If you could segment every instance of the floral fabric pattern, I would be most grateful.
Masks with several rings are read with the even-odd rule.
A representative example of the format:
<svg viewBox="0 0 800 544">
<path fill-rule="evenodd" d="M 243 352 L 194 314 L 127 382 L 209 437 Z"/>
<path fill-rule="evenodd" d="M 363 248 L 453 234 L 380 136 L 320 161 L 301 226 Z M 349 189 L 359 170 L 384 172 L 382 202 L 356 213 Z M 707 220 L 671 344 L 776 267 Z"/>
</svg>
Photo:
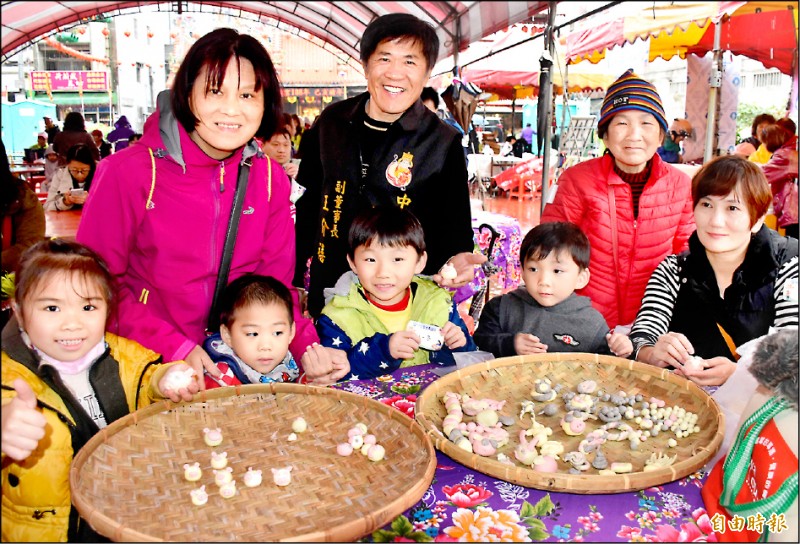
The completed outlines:
<svg viewBox="0 0 800 544">
<path fill-rule="evenodd" d="M 437 450 L 437 466 L 433 482 L 419 502 L 387 525 L 364 538 L 364 542 L 708 542 L 717 542 L 699 492 L 707 475 L 700 471 L 674 482 L 636 492 L 600 495 L 569 494 L 528 488 L 491 477 L 463 466 Z M 439 376 L 432 372 L 434 365 L 422 365 L 370 380 L 342 382 L 333 387 L 371 397 L 393 407 L 414 418 L 414 405 L 420 392 Z"/>
</svg>

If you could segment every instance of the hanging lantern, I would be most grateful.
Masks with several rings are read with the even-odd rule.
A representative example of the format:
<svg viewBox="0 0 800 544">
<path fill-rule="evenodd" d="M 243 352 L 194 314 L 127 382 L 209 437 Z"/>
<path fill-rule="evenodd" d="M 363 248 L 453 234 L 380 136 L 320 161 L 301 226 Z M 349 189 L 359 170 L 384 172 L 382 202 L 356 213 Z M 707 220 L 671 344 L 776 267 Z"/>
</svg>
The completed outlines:
<svg viewBox="0 0 800 544">
<path fill-rule="evenodd" d="M 106 27 L 104 27 L 101 31 L 102 34 L 106 37 L 108 37 L 110 33 L 109 29 Z"/>
<path fill-rule="evenodd" d="M 322 98 L 322 102 L 327 104 L 331 102 L 333 97 L 331 96 L 323 96 Z"/>
<path fill-rule="evenodd" d="M 521 28 L 522 32 L 523 32 L 527 33 L 528 31 L 528 27 L 523 25 Z"/>
<path fill-rule="evenodd" d="M 297 101 L 297 97 L 295 96 L 290 96 L 286 98 L 288 103 L 293 104 L 295 104 Z"/>
<path fill-rule="evenodd" d="M 173 32 L 174 33 L 170 33 L 170 38 L 174 40 L 177 38 L 177 33 Z"/>
<path fill-rule="evenodd" d="M 152 32 L 148 32 L 147 34 L 148 38 L 153 38 L 155 34 Z"/>
<path fill-rule="evenodd" d="M 86 28 L 84 27 L 79 27 L 77 30 L 78 33 L 82 35 L 84 35 L 86 31 Z"/>
<path fill-rule="evenodd" d="M 306 96 L 305 98 L 304 96 L 305 102 L 310 104 L 315 102 L 315 97 L 311 96 Z"/>
<path fill-rule="evenodd" d="M 131 32 L 129 31 L 124 31 L 124 35 L 125 37 L 129 37 L 131 36 Z"/>
</svg>

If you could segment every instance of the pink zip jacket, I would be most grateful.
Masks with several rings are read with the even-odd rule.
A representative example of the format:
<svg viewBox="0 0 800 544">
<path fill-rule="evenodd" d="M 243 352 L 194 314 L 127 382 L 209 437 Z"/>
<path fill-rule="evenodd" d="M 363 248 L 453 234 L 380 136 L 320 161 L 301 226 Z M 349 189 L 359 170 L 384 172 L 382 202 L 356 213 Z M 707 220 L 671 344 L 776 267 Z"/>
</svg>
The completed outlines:
<svg viewBox="0 0 800 544">
<path fill-rule="evenodd" d="M 197 345 L 202 345 L 235 192 L 239 164 L 243 156 L 253 158 L 229 276 L 229 282 L 246 273 L 269 275 L 281 280 L 293 292 L 296 335 L 289 349 L 299 362 L 307 346 L 318 339 L 313 323 L 300 315 L 297 293 L 291 286 L 295 260 L 295 233 L 290 211 L 290 182 L 281 166 L 264 156 L 254 140 L 223 162 L 210 158 L 196 145 L 171 113 L 168 90 L 158 96 L 158 110 L 147 119 L 141 141 L 100 161 L 79 225 L 77 240 L 95 250 L 105 259 L 117 281 L 120 294 L 108 328 L 120 336 L 132 339 L 163 355 L 164 360 L 181 360 Z"/>
</svg>

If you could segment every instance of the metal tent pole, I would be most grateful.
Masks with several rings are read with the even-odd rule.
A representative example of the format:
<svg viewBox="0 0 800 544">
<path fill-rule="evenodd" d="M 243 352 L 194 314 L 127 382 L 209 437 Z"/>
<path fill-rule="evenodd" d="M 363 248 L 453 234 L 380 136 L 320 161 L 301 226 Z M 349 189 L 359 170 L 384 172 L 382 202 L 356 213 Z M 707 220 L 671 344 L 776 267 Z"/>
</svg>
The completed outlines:
<svg viewBox="0 0 800 544">
<path fill-rule="evenodd" d="M 541 201 L 541 211 L 543 212 L 547 199 L 547 193 L 549 182 L 549 172 L 551 131 L 552 117 L 553 113 L 551 105 L 552 99 L 552 84 L 550 76 L 550 71 L 552 64 L 552 60 L 547 67 L 547 63 L 542 63 L 542 74 L 545 74 L 544 81 L 545 84 L 540 86 L 540 92 L 539 101 L 545 100 L 546 113 L 545 134 L 543 140 L 544 147 L 542 168 Z M 550 1 L 548 11 L 548 21 L 545 33 L 545 52 L 549 52 L 550 59 L 555 59 L 555 50 L 553 36 L 557 2 L 555 1 Z"/>
<path fill-rule="evenodd" d="M 721 86 L 722 78 L 722 54 L 720 46 L 721 40 L 721 28 L 722 20 L 718 20 L 715 25 L 712 66 L 709 81 L 709 96 L 705 145 L 704 152 L 704 163 L 710 161 L 716 154 L 717 105 L 719 90 Z"/>
</svg>

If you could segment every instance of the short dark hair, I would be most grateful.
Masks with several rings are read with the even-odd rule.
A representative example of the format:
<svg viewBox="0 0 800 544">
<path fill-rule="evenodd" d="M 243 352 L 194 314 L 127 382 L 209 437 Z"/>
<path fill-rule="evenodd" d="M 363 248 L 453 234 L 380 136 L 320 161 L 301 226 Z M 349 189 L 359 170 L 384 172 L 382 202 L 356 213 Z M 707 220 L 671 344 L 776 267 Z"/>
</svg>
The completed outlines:
<svg viewBox="0 0 800 544">
<path fill-rule="evenodd" d="M 429 100 L 433 102 L 435 108 L 438 109 L 440 101 L 438 93 L 431 87 L 427 86 L 423 88 L 420 98 L 422 102 Z"/>
<path fill-rule="evenodd" d="M 589 268 L 590 256 L 590 243 L 588 238 L 582 230 L 576 224 L 568 222 L 548 222 L 536 226 L 527 233 L 520 246 L 520 262 L 523 267 L 526 261 L 531 259 L 544 260 L 553 250 L 557 253 L 567 250 L 576 264 L 583 270 Z"/>
<path fill-rule="evenodd" d="M 432 26 L 413 15 L 404 13 L 391 13 L 376 18 L 367 26 L 361 39 L 360 56 L 362 63 L 365 65 L 380 43 L 387 40 L 410 40 L 421 44 L 428 70 L 432 69 L 436 62 L 439 52 L 439 38 Z"/>
<path fill-rule="evenodd" d="M 68 113 L 64 120 L 63 127 L 63 131 L 85 131 L 85 122 L 84 118 L 81 113 L 76 111 L 73 111 Z"/>
<path fill-rule="evenodd" d="M 67 151 L 65 159 L 67 164 L 68 163 L 74 160 L 90 166 L 93 172 L 96 163 L 94 156 L 87 144 L 79 143 L 70 147 Z"/>
<path fill-rule="evenodd" d="M 129 136 L 128 141 L 130 143 L 132 143 L 141 139 L 143 134 L 139 133 L 134 133 Z"/>
<path fill-rule="evenodd" d="M 256 303 L 267 305 L 272 304 L 282 305 L 287 311 L 289 318 L 289 324 L 293 324 L 293 302 L 290 290 L 280 281 L 273 277 L 255 274 L 246 274 L 230 282 L 224 290 L 220 300 L 220 323 L 229 328 L 233 325 L 235 311 Z"/>
<path fill-rule="evenodd" d="M 420 257 L 426 250 L 424 232 L 421 224 L 413 213 L 392 205 L 380 205 L 375 207 L 366 209 L 358 213 L 351 223 L 348 238 L 349 245 L 348 256 L 352 259 L 357 248 L 363 246 L 369 247 L 374 243 L 394 247 L 412 246 Z"/>
<path fill-rule="evenodd" d="M 261 123 L 255 135 L 261 138 L 270 138 L 282 115 L 282 101 L 279 78 L 270 57 L 263 45 L 254 38 L 229 28 L 219 28 L 203 36 L 192 45 L 177 71 L 171 92 L 171 105 L 174 115 L 188 133 L 194 132 L 199 121 L 191 110 L 190 101 L 192 90 L 198 76 L 204 67 L 208 68 L 205 84 L 206 94 L 213 87 L 222 85 L 228 64 L 233 58 L 238 63 L 243 57 L 252 63 L 256 78 L 255 91 L 263 91 L 264 105 L 264 112 Z"/>
<path fill-rule="evenodd" d="M 757 139 L 761 136 L 757 134 L 758 126 L 763 123 L 774 124 L 775 120 L 774 116 L 768 113 L 763 113 L 756 116 L 753 120 L 751 127 L 751 135 Z"/>
<path fill-rule="evenodd" d="M 692 192 L 693 208 L 696 208 L 701 198 L 711 195 L 723 197 L 728 195 L 738 187 L 742 199 L 747 208 L 750 218 L 750 227 L 754 226 L 759 219 L 765 216 L 772 201 L 772 194 L 770 186 L 760 166 L 741 156 L 735 155 L 725 155 L 717 157 L 706 163 L 695 174 L 692 179 Z"/>
<path fill-rule="evenodd" d="M 785 130 L 791 135 L 795 135 L 797 128 L 795 123 L 791 118 L 785 117 L 775 121 L 775 124 L 779 126 Z"/>
<path fill-rule="evenodd" d="M 791 134 L 777 123 L 762 127 L 759 139 L 761 142 L 770 153 L 773 153 L 782 146 L 791 138 Z"/>
</svg>

